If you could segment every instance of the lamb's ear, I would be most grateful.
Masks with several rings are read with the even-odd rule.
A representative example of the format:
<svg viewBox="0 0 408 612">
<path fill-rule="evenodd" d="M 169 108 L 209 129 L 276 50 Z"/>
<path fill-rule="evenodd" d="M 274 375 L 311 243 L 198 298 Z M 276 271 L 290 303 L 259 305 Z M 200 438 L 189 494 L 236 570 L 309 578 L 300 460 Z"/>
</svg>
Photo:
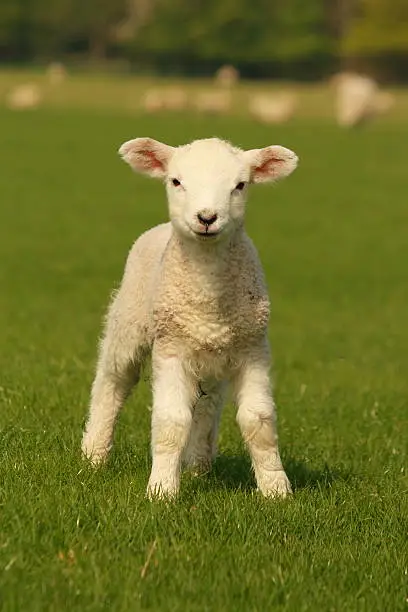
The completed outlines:
<svg viewBox="0 0 408 612">
<path fill-rule="evenodd" d="M 297 166 L 298 158 L 294 152 L 282 146 L 274 145 L 264 148 L 245 151 L 244 154 L 251 169 L 251 181 L 255 183 L 274 181 L 285 177 L 292 173 Z"/>
<path fill-rule="evenodd" d="M 144 173 L 157 178 L 163 178 L 166 174 L 168 164 L 175 148 L 150 138 L 137 138 L 126 142 L 119 148 L 119 153 L 126 162 L 131 166 L 134 171 Z"/>
</svg>

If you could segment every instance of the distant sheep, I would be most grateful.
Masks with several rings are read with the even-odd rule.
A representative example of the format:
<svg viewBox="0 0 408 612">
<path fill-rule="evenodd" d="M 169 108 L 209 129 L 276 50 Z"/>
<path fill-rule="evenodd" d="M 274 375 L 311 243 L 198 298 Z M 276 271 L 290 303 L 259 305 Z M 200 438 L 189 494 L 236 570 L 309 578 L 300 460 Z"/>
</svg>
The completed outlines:
<svg viewBox="0 0 408 612">
<path fill-rule="evenodd" d="M 155 113 L 164 110 L 165 107 L 164 96 L 163 92 L 155 89 L 148 89 L 145 93 L 142 99 L 141 103 L 144 110 L 149 113 Z"/>
<path fill-rule="evenodd" d="M 260 94 L 252 95 L 250 100 L 249 107 L 250 114 L 257 120 L 263 123 L 270 124 L 276 124 L 285 123 L 293 117 L 296 109 L 296 99 L 294 94 L 281 92 L 274 94 Z"/>
<path fill-rule="evenodd" d="M 239 80 L 239 72 L 234 66 L 230 65 L 222 65 L 217 71 L 215 75 L 215 80 L 216 84 L 222 87 L 227 88 L 233 87 Z"/>
<path fill-rule="evenodd" d="M 153 376 L 152 448 L 153 463 L 148 486 L 149 497 L 173 496 L 178 492 L 182 461 L 196 472 L 208 470 L 215 454 L 218 424 L 227 386 L 231 385 L 238 411 L 237 420 L 250 452 L 258 488 L 264 496 L 284 496 L 292 491 L 282 465 L 278 448 L 274 405 L 269 378 L 270 357 L 267 334 L 269 315 L 269 301 L 261 264 L 254 246 L 244 229 L 245 205 L 250 183 L 270 182 L 288 176 L 297 167 L 297 156 L 281 145 L 244 151 L 216 138 L 196 141 L 176 148 L 148 138 L 137 138 L 122 145 L 119 152 L 132 169 L 163 180 L 166 186 L 171 222 L 157 226 L 139 237 L 129 254 L 122 283 L 110 306 L 93 386 L 90 410 L 82 444 L 83 453 L 95 464 L 103 462 L 111 447 L 115 421 L 126 398 L 137 381 L 145 358 L 151 351 Z"/>
<path fill-rule="evenodd" d="M 142 99 L 142 106 L 145 111 L 149 113 L 154 113 L 167 110 L 172 111 L 180 111 L 185 109 L 188 104 L 188 100 L 187 93 L 182 88 L 174 87 L 167 89 L 151 89 L 146 91 L 144 96 Z"/>
<path fill-rule="evenodd" d="M 40 89 L 38 85 L 31 83 L 18 85 L 10 91 L 6 98 L 6 105 L 13 110 L 27 110 L 36 108 L 40 103 L 42 98 Z"/>
<path fill-rule="evenodd" d="M 195 107 L 198 112 L 212 114 L 227 114 L 230 110 L 232 101 L 230 92 L 213 90 L 209 90 L 205 91 L 202 91 L 197 94 L 195 100 Z"/>
<path fill-rule="evenodd" d="M 58 62 L 51 62 L 47 68 L 46 73 L 48 80 L 51 85 L 57 85 L 65 81 L 67 77 L 67 72 L 65 67 L 62 63 Z"/>
<path fill-rule="evenodd" d="M 381 92 L 375 80 L 367 76 L 353 73 L 343 73 L 336 76 L 333 80 L 336 90 L 336 119 L 338 124 L 342 127 L 352 127 L 357 126 L 379 115 L 388 112 L 392 106 L 393 102 L 393 97 L 385 92 Z"/>
<path fill-rule="evenodd" d="M 188 97 L 186 91 L 179 87 L 173 87 L 168 89 L 164 92 L 165 100 L 165 109 L 173 111 L 180 111 L 184 110 L 187 106 L 188 102 Z"/>
</svg>

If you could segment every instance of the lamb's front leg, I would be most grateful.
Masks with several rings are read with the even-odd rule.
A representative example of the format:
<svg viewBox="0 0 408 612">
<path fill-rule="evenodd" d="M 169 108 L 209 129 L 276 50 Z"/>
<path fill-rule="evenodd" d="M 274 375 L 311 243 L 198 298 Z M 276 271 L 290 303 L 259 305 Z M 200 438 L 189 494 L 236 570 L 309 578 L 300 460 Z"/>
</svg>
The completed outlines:
<svg viewBox="0 0 408 612">
<path fill-rule="evenodd" d="M 181 464 L 182 455 L 189 437 L 192 420 L 192 407 L 196 397 L 197 388 L 193 378 L 186 370 L 178 356 L 161 356 L 155 348 L 153 354 L 153 403 L 152 426 L 152 468 L 148 486 L 148 497 L 171 497 L 176 495 L 179 489 Z"/>
<path fill-rule="evenodd" d="M 282 465 L 278 447 L 275 408 L 270 387 L 269 370 L 269 359 L 267 347 L 259 347 L 248 355 L 235 380 L 235 394 L 238 407 L 237 420 L 250 453 L 258 488 L 263 495 L 284 497 L 291 492 L 291 486 Z"/>
</svg>

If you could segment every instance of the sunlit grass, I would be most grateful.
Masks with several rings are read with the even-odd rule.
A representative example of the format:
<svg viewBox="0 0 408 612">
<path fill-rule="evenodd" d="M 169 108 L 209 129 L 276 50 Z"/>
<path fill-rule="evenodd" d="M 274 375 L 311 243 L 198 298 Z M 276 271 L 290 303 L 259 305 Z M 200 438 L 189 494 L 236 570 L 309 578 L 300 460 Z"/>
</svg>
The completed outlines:
<svg viewBox="0 0 408 612">
<path fill-rule="evenodd" d="M 407 453 L 408 281 L 406 125 L 380 125 L 355 133 L 343 133 L 328 124 L 309 123 L 270 129 L 239 119 L 128 117 L 117 114 L 37 110 L 19 115 L 2 111 L 0 261 L 0 327 L 2 335 L 0 358 L 0 608 L 7 611 L 83 610 L 254 611 L 405 611 L 407 588 Z M 272 343 L 282 456 L 295 490 L 293 500 L 282 502 L 263 501 L 255 493 L 249 462 L 241 441 L 232 407 L 226 409 L 220 435 L 220 456 L 211 475 L 198 479 L 184 477 L 180 499 L 173 504 L 149 504 L 144 496 L 149 470 L 149 386 L 145 380 L 126 406 L 118 426 L 114 449 L 107 467 L 94 472 L 81 462 L 79 449 L 102 318 L 111 290 L 120 279 L 127 250 L 140 232 L 167 217 L 162 185 L 132 174 L 116 155 L 117 147 L 128 138 L 145 134 L 175 144 L 215 133 L 245 147 L 279 143 L 295 149 L 301 160 L 299 171 L 276 187 L 254 188 L 248 208 L 248 229 L 259 249 L 265 267 L 273 305 L 270 333 Z"/>
</svg>

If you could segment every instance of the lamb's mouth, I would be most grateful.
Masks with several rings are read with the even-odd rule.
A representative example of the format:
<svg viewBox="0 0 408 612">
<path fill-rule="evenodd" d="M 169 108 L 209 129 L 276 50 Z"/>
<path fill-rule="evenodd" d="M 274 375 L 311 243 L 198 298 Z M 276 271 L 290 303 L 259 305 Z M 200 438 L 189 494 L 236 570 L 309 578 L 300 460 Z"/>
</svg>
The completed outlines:
<svg viewBox="0 0 408 612">
<path fill-rule="evenodd" d="M 223 232 L 224 228 L 220 227 L 216 229 L 208 228 L 197 229 L 189 224 L 189 230 L 196 238 L 206 240 L 216 239 Z"/>
<path fill-rule="evenodd" d="M 201 238 L 209 239 L 212 238 L 217 237 L 220 233 L 220 231 L 205 232 L 201 232 L 193 230 L 195 235 Z"/>
</svg>

